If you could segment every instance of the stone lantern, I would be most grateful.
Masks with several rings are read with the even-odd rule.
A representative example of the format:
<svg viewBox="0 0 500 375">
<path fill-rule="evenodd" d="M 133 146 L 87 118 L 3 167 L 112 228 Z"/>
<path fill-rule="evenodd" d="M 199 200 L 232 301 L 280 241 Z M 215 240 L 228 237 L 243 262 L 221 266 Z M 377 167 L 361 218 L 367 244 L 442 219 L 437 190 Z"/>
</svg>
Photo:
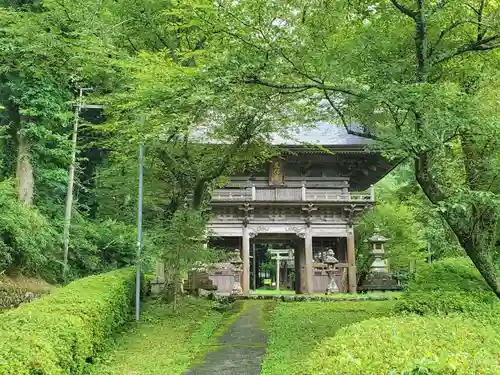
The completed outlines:
<svg viewBox="0 0 500 375">
<path fill-rule="evenodd" d="M 375 228 L 373 236 L 366 240 L 372 247 L 371 254 L 374 258 L 369 271 L 361 286 L 358 290 L 363 291 L 379 291 L 400 290 L 403 288 L 398 285 L 397 281 L 392 278 L 388 270 L 387 261 L 384 256 L 385 255 L 384 244 L 389 240 L 381 235 L 378 228 Z"/>
<path fill-rule="evenodd" d="M 339 289 L 335 281 L 334 277 L 336 265 L 339 262 L 335 256 L 333 249 L 328 249 L 327 253 L 323 253 L 323 263 L 327 266 L 326 270 L 328 277 L 329 282 L 327 287 L 326 294 L 330 294 L 332 293 L 339 292 Z"/>
<path fill-rule="evenodd" d="M 234 296 L 238 296 L 243 295 L 243 291 L 241 285 L 240 280 L 242 272 L 242 266 L 243 262 L 240 255 L 240 250 L 236 249 L 233 251 L 233 255 L 230 261 L 233 267 L 234 279 L 233 286 L 231 291 L 231 295 Z"/>
<path fill-rule="evenodd" d="M 374 258 L 374 260 L 371 265 L 370 270 L 371 273 L 388 273 L 387 261 L 384 257 L 385 253 L 384 248 L 384 244 L 389 240 L 383 236 L 378 232 L 380 232 L 379 228 L 375 228 L 373 236 L 368 239 L 368 241 L 372 247 L 371 253 Z"/>
</svg>

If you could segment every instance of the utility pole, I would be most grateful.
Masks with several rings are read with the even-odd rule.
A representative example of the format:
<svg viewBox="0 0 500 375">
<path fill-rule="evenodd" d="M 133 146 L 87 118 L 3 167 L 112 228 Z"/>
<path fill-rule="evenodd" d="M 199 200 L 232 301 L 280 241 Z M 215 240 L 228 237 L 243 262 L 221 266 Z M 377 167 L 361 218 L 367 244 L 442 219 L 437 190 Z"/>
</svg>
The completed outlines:
<svg viewBox="0 0 500 375">
<path fill-rule="evenodd" d="M 63 277 L 67 276 L 66 275 L 68 264 L 69 238 L 73 199 L 73 194 L 74 180 L 76 157 L 77 137 L 79 122 L 79 115 L 83 106 L 83 92 L 92 90 L 92 88 L 87 88 L 79 87 L 79 94 L 75 108 L 73 132 L 72 137 L 72 148 L 71 161 L 68 173 L 68 184 L 65 211 L 65 215 L 63 237 L 64 254 L 63 263 Z"/>
<path fill-rule="evenodd" d="M 137 244 L 136 265 L 136 301 L 135 308 L 136 322 L 139 322 L 140 318 L 140 301 L 141 279 L 141 261 L 142 239 L 142 220 L 143 198 L 143 176 L 144 154 L 144 145 L 141 140 L 139 147 L 139 175 L 138 198 L 138 240 Z"/>
</svg>

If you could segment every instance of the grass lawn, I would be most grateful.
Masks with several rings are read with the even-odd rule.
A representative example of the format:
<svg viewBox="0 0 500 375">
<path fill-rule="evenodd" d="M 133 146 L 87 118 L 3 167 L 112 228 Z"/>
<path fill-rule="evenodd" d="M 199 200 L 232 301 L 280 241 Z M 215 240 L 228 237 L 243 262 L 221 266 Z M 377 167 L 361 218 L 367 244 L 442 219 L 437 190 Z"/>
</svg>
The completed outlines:
<svg viewBox="0 0 500 375">
<path fill-rule="evenodd" d="M 213 334 L 225 315 L 213 309 L 213 302 L 201 299 L 187 298 L 181 301 L 178 313 L 173 313 L 171 307 L 163 304 L 151 303 L 145 305 L 142 320 L 139 326 L 129 325 L 124 333 L 118 336 L 115 345 L 101 361 L 90 369 L 90 374 L 105 375 L 180 375 L 195 362 L 203 357 L 206 352 L 210 350 L 206 344 L 210 342 Z"/>
<path fill-rule="evenodd" d="M 336 303 L 310 302 L 303 303 L 297 302 L 281 302 L 277 304 L 269 326 L 269 339 L 267 352 L 262 365 L 262 375 L 300 375 L 304 364 L 311 352 L 325 339 L 334 335 L 341 327 L 374 317 L 388 315 L 396 301 L 364 301 L 362 302 L 340 302 Z"/>
</svg>

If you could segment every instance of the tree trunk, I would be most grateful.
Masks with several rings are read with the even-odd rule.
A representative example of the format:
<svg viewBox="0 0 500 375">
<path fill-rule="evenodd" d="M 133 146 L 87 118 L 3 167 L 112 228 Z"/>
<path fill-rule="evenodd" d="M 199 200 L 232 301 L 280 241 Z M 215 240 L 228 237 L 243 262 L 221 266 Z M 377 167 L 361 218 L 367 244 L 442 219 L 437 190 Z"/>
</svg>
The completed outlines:
<svg viewBox="0 0 500 375">
<path fill-rule="evenodd" d="M 33 203 L 34 190 L 34 184 L 33 167 L 31 159 L 29 139 L 26 136 L 23 131 L 24 127 L 26 126 L 21 115 L 19 108 L 16 104 L 9 102 L 7 106 L 7 109 L 9 121 L 9 134 L 11 138 L 12 145 L 15 150 L 14 154 L 16 159 L 15 174 L 17 185 L 19 200 L 24 203 L 30 205 Z"/>
<path fill-rule="evenodd" d="M 202 178 L 197 180 L 195 186 L 193 190 L 193 196 L 191 204 L 191 207 L 195 210 L 199 210 L 201 207 L 204 201 L 205 196 L 207 187 L 207 181 Z"/>
<path fill-rule="evenodd" d="M 446 221 L 453 231 L 462 247 L 474 264 L 494 293 L 500 298 L 500 285 L 499 280 L 496 274 L 496 269 L 493 257 L 493 248 L 495 241 L 495 232 L 497 225 L 497 221 L 494 216 L 489 219 L 486 217 L 486 211 L 482 213 L 474 209 L 473 212 L 467 212 L 468 217 L 456 218 L 450 216 L 450 214 L 441 213 L 441 215 Z M 437 184 L 432 178 L 429 161 L 426 155 L 424 159 L 416 160 L 415 165 L 415 172 L 416 178 L 423 191 L 430 201 L 435 205 L 445 200 L 446 198 Z"/>
<path fill-rule="evenodd" d="M 465 234 L 455 232 L 461 245 L 466 252 L 487 283 L 499 299 L 500 297 L 500 281 L 496 275 L 496 267 L 492 256 L 494 249 L 491 249 L 474 241 L 474 238 Z"/>
<path fill-rule="evenodd" d="M 17 154 L 16 177 L 18 185 L 18 192 L 20 201 L 26 204 L 30 205 L 33 203 L 34 189 L 34 185 L 33 166 L 31 160 L 29 140 L 23 135 L 18 133 L 17 140 Z"/>
</svg>

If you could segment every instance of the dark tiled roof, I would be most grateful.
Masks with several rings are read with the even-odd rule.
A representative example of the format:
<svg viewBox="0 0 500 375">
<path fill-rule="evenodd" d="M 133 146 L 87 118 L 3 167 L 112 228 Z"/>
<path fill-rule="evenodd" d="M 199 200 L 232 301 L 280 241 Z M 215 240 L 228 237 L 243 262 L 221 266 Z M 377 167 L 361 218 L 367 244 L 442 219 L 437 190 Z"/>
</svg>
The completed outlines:
<svg viewBox="0 0 500 375">
<path fill-rule="evenodd" d="M 337 147 L 354 146 L 356 149 L 374 142 L 369 139 L 354 135 L 348 134 L 345 128 L 342 126 L 324 122 L 317 122 L 313 124 L 303 125 L 291 125 L 278 133 L 271 134 L 268 139 L 273 145 L 292 146 L 328 146 Z M 192 134 L 193 138 L 197 139 L 203 143 L 209 144 L 220 143 L 226 143 L 223 141 L 216 141 L 208 135 L 208 127 L 199 127 Z M 351 125 L 352 129 L 362 134 L 363 128 L 358 125 Z"/>
<path fill-rule="evenodd" d="M 369 139 L 354 135 L 348 134 L 345 128 L 341 126 L 322 122 L 318 122 L 313 125 L 305 126 L 298 126 L 292 127 L 284 134 L 276 134 L 272 139 L 272 143 L 275 145 L 294 145 L 309 144 L 319 146 L 341 146 L 358 145 L 360 146 L 369 144 L 373 142 Z M 362 131 L 357 127 L 352 127 L 357 131 Z"/>
</svg>

